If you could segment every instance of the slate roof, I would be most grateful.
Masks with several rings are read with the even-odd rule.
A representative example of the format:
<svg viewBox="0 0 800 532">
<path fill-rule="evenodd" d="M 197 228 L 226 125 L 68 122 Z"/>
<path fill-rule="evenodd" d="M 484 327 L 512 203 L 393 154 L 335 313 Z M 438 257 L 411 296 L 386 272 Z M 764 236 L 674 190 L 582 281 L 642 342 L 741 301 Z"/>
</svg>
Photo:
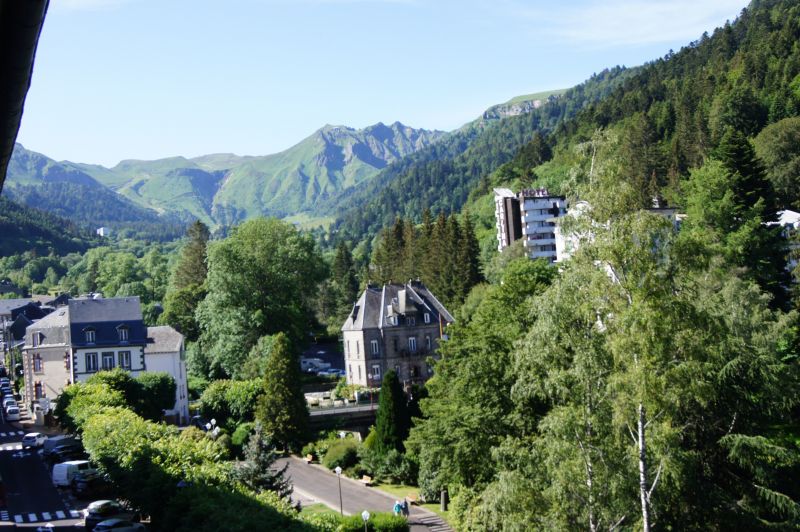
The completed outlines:
<svg viewBox="0 0 800 532">
<path fill-rule="evenodd" d="M 431 323 L 438 323 L 440 316 L 444 323 L 451 323 L 455 321 L 448 311 L 422 283 L 417 281 L 402 285 L 394 284 L 389 284 L 379 288 L 373 286 L 367 287 L 353 307 L 341 329 L 342 331 L 384 328 L 393 326 L 387 319 L 388 315 L 409 316 L 413 315 L 418 319 L 417 323 L 422 324 L 421 315 L 425 313 L 431 313 Z M 400 322 L 398 326 L 404 325 Z"/>
<path fill-rule="evenodd" d="M 147 339 L 144 350 L 145 354 L 172 353 L 179 352 L 184 338 L 182 334 L 170 326 L 147 327 Z"/>
<path fill-rule="evenodd" d="M 69 331 L 69 313 L 67 307 L 62 307 L 41 319 L 28 326 L 26 332 L 26 344 L 32 347 L 32 335 L 37 332 L 41 332 L 44 337 L 41 346 L 56 345 L 68 345 L 70 340 Z"/>
<path fill-rule="evenodd" d="M 118 322 L 142 320 L 141 306 L 138 296 L 117 298 L 101 298 L 93 299 L 89 298 L 73 299 L 68 301 L 70 320 L 72 324 L 99 322 Z"/>
<path fill-rule="evenodd" d="M 12 310 L 26 305 L 34 300 L 30 298 L 18 298 L 16 299 L 0 299 L 0 316 L 6 315 L 10 317 Z"/>
</svg>

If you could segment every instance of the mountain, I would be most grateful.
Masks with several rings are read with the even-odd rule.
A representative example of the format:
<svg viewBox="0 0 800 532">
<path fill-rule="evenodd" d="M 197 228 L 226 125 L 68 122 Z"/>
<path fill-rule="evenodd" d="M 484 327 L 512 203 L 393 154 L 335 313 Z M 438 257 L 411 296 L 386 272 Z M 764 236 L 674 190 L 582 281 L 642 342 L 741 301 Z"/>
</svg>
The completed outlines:
<svg viewBox="0 0 800 532">
<path fill-rule="evenodd" d="M 10 162 L 6 185 L 3 192 L 5 196 L 25 205 L 48 212 L 67 219 L 76 224 L 93 229 L 100 226 L 110 227 L 116 232 L 123 232 L 128 236 L 136 236 L 159 240 L 169 240 L 180 236 L 186 228 L 175 219 L 160 216 L 155 212 L 137 205 L 116 193 L 90 175 L 82 166 L 67 162 L 57 162 L 41 154 L 26 149 L 17 143 Z M 93 173 L 99 173 L 103 167 L 90 167 Z"/>
<path fill-rule="evenodd" d="M 41 255 L 46 255 L 53 249 L 58 256 L 73 252 L 83 252 L 93 245 L 97 245 L 97 241 L 92 233 L 67 220 L 43 211 L 22 205 L 4 197 L 0 198 L 0 257 L 34 250 Z"/>
<path fill-rule="evenodd" d="M 380 123 L 359 130 L 342 126 L 327 125 L 291 148 L 278 154 L 252 158 L 233 168 L 228 172 L 214 200 L 213 217 L 220 223 L 227 225 L 255 215 L 268 215 L 284 217 L 305 212 L 317 214 L 317 206 L 331 197 L 371 179 L 381 170 L 397 160 L 433 144 L 444 136 L 444 132 L 415 129 L 396 122 L 388 126 Z"/>
<path fill-rule="evenodd" d="M 327 125 L 292 147 L 280 153 L 263 156 L 239 156 L 232 154 L 211 154 L 194 158 L 174 157 L 152 161 L 124 160 L 112 168 L 71 162 L 53 163 L 60 169 L 101 183 L 140 206 L 187 221 L 196 218 L 211 226 L 235 224 L 249 217 L 264 215 L 282 217 L 317 214 L 319 204 L 340 193 L 369 180 L 393 162 L 431 145 L 445 136 L 445 132 L 411 128 L 395 121 L 391 126 L 380 123 L 361 129 Z M 16 180 L 19 184 L 34 180 L 24 177 Z M 31 168 L 30 163 L 20 168 Z"/>
</svg>

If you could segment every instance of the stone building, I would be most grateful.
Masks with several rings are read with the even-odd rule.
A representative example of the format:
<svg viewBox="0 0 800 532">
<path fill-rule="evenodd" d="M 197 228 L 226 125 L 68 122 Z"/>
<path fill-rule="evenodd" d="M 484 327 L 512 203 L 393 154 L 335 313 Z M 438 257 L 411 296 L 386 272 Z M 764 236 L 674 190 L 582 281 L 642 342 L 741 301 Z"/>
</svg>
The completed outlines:
<svg viewBox="0 0 800 532">
<path fill-rule="evenodd" d="M 394 369 L 404 387 L 424 383 L 433 372 L 427 358 L 435 357 L 440 340 L 446 337 L 446 327 L 455 320 L 447 310 L 421 282 L 416 281 L 403 284 L 387 284 L 382 287 L 367 286 L 342 327 L 346 370 L 348 383 L 378 388 L 386 371 Z"/>
</svg>

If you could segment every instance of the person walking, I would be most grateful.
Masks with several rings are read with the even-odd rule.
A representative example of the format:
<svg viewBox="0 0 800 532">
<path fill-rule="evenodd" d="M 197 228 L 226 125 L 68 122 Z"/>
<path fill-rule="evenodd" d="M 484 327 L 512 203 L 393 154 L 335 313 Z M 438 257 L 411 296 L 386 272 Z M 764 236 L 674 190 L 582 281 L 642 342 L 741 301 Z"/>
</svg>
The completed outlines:
<svg viewBox="0 0 800 532">
<path fill-rule="evenodd" d="M 399 516 L 402 510 L 402 506 L 398 499 L 397 501 L 396 499 L 394 506 L 393 507 L 393 512 L 395 516 Z"/>
<path fill-rule="evenodd" d="M 408 519 L 409 515 L 409 504 L 407 498 L 404 498 L 404 500 L 401 506 L 402 513 L 405 518 Z"/>
</svg>

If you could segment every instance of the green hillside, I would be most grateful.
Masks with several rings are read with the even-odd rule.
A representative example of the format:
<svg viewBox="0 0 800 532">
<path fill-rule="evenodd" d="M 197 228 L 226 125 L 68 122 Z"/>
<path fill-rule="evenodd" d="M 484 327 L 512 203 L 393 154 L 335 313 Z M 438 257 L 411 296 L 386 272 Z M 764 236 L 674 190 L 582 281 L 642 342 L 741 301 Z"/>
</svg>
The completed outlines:
<svg viewBox="0 0 800 532">
<path fill-rule="evenodd" d="M 64 255 L 73 252 L 83 252 L 97 243 L 93 234 L 69 221 L 46 212 L 19 204 L 5 197 L 0 198 L 0 256 L 6 256 L 31 251 L 41 255 L 46 255 L 53 251 L 58 255 Z"/>
<path fill-rule="evenodd" d="M 470 192 L 482 178 L 513 158 L 517 151 L 540 134 L 546 133 L 593 102 L 601 99 L 635 74 L 636 70 L 617 67 L 597 74 L 582 84 L 570 89 L 537 108 L 530 108 L 528 112 L 502 119 L 481 118 L 470 123 L 433 145 L 401 160 L 384 170 L 364 186 L 349 190 L 327 205 L 327 213 L 338 217 L 331 228 L 340 238 L 357 241 L 375 234 L 401 216 L 419 220 L 425 208 L 436 212 L 451 212 L 460 210 Z"/>
</svg>

